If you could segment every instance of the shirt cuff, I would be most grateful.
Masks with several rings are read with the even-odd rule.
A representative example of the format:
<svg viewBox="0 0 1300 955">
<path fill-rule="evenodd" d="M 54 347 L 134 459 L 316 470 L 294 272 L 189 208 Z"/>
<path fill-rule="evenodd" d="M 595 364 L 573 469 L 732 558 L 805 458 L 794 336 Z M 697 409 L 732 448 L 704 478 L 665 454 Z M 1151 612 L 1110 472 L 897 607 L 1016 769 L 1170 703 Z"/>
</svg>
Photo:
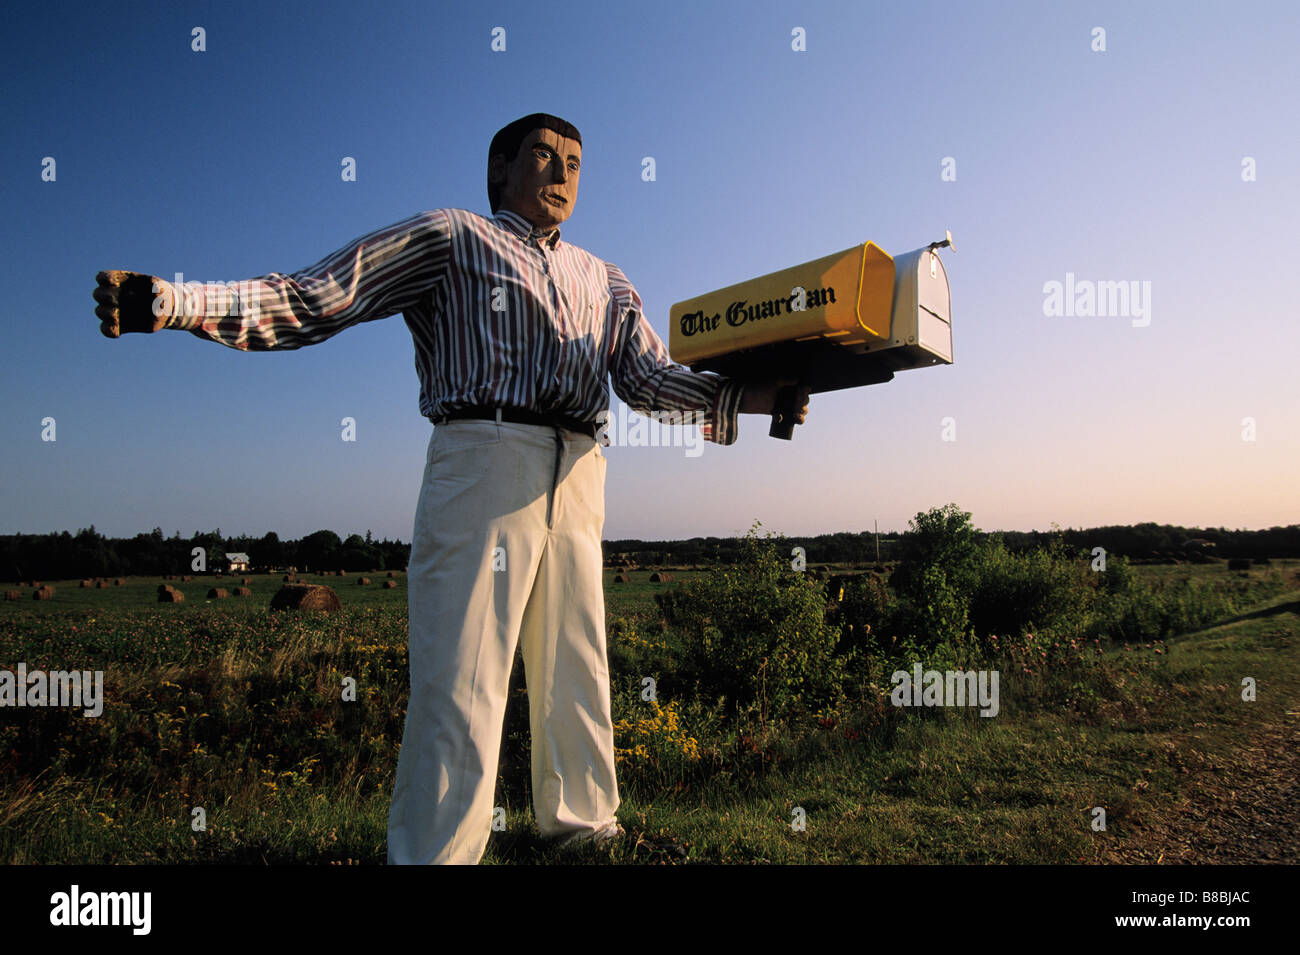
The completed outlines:
<svg viewBox="0 0 1300 955">
<path fill-rule="evenodd" d="M 163 327 L 167 329 L 184 330 L 205 334 L 205 323 L 208 319 L 223 320 L 256 314 L 258 285 L 254 282 L 228 283 L 230 284 L 189 282 L 181 284 L 157 279 L 159 288 L 154 302 L 160 314 L 167 317 Z"/>
<path fill-rule="evenodd" d="M 198 328 L 202 322 L 201 302 L 195 302 L 193 291 L 188 291 L 190 300 L 187 304 L 184 297 L 187 293 L 186 286 L 156 278 L 158 288 L 155 294 L 154 304 L 158 314 L 166 317 L 163 329 L 193 330 Z"/>
<path fill-rule="evenodd" d="M 734 443 L 738 436 L 738 413 L 744 386 L 742 382 L 732 379 L 725 379 L 719 388 L 711 414 L 712 424 L 711 434 L 707 439 L 721 445 L 729 445 Z"/>
</svg>

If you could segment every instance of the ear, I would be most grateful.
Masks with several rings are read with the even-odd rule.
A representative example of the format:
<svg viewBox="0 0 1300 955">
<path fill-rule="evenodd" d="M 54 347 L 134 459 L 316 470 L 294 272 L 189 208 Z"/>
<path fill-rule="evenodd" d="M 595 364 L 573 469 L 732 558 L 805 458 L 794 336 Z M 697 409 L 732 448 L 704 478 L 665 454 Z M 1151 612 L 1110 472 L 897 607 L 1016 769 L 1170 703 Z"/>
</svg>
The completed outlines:
<svg viewBox="0 0 1300 955">
<path fill-rule="evenodd" d="M 492 183 L 504 183 L 507 179 L 504 155 L 499 153 L 491 157 L 489 165 L 489 181 Z"/>
</svg>

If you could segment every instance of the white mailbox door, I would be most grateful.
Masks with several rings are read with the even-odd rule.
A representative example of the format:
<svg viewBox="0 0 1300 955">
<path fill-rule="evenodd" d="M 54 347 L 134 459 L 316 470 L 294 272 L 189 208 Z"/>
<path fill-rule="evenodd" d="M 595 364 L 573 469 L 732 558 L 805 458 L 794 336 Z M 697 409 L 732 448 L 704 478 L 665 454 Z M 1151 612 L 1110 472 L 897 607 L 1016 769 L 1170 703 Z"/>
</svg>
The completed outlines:
<svg viewBox="0 0 1300 955">
<path fill-rule="evenodd" d="M 917 311 L 917 337 L 920 345 L 948 362 L 952 361 L 952 345 L 950 295 L 947 277 L 941 258 L 932 251 L 925 251 L 918 257 L 916 269 Z"/>
</svg>

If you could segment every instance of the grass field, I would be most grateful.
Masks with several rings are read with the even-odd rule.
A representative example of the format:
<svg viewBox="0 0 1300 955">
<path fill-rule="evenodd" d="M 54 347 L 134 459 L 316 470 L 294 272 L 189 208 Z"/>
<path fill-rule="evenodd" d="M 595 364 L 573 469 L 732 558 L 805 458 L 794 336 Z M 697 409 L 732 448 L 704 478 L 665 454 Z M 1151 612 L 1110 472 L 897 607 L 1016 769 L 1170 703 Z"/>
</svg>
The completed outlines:
<svg viewBox="0 0 1300 955">
<path fill-rule="evenodd" d="M 1190 810 L 1212 831 L 1226 792 L 1247 793 L 1294 754 L 1300 661 L 1296 640 L 1300 562 L 1273 562 L 1287 589 L 1208 629 L 1163 643 L 1046 649 L 1067 668 L 1064 698 L 1035 687 L 1032 673 L 1013 686 L 1012 657 L 1005 658 L 1002 712 L 991 720 L 967 710 L 933 709 L 884 714 L 864 700 L 792 725 L 728 725 L 699 700 L 660 700 L 652 720 L 633 693 L 639 674 L 614 671 L 623 821 L 629 837 L 608 848 L 557 849 L 540 841 L 530 818 L 522 674 L 517 666 L 498 791 L 507 827 L 490 838 L 487 863 L 1073 863 L 1151 861 L 1174 852 L 1186 861 L 1246 861 L 1233 848 L 1189 837 L 1176 821 Z M 156 604 L 157 577 L 127 579 L 125 586 L 81 590 L 75 581 L 53 581 L 54 599 L 0 604 L 0 669 L 103 669 L 106 703 L 98 719 L 62 708 L 0 709 L 0 859 L 7 863 L 383 863 L 386 819 L 406 703 L 406 579 L 383 591 L 381 573 L 366 587 L 354 577 L 301 577 L 335 587 L 345 610 L 329 617 L 266 612 L 281 578 L 250 574 L 252 597 L 207 601 L 209 586 L 237 587 L 242 575 L 171 582 L 187 595 L 183 605 Z M 619 585 L 605 577 L 612 661 L 620 659 L 619 640 L 644 642 L 658 611 L 650 595 L 678 584 L 650 584 L 644 571 Z M 1148 579 L 1228 577 L 1222 564 L 1140 568 Z M 633 737 L 657 740 L 663 759 L 633 759 Z M 1263 830 L 1252 852 L 1289 851 Z M 1242 702 L 1242 679 L 1256 680 L 1257 701 Z M 1106 809 L 1106 831 L 1093 831 L 1094 807 Z M 685 759 L 688 730 L 701 755 Z M 355 701 L 341 699 L 348 680 L 356 681 Z"/>
</svg>

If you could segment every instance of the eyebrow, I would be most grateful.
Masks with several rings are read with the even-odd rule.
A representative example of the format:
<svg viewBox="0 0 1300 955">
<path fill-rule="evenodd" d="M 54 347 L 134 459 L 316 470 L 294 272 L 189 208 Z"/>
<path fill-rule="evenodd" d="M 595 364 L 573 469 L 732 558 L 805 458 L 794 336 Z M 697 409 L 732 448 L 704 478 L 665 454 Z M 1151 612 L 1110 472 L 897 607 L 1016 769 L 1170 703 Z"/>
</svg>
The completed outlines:
<svg viewBox="0 0 1300 955">
<path fill-rule="evenodd" d="M 550 145 L 543 141 L 539 140 L 534 142 L 530 148 L 534 149 L 539 148 L 543 148 L 555 153 L 559 152 L 556 147 Z M 565 160 L 573 160 L 581 163 L 581 155 L 570 153 Z"/>
</svg>

